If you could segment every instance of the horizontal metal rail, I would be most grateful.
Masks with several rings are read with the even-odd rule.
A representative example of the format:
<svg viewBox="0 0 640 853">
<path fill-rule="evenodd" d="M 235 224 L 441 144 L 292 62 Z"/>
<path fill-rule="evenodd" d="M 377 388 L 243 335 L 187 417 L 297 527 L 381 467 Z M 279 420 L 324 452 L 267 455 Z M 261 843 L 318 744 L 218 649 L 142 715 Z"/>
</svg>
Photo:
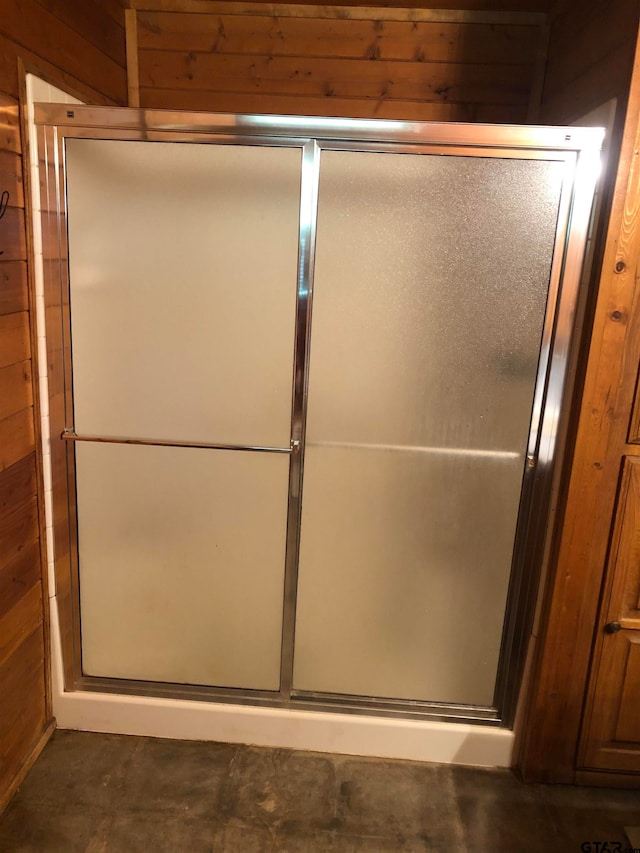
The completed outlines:
<svg viewBox="0 0 640 853">
<path fill-rule="evenodd" d="M 294 443 L 289 447 L 275 447 L 267 446 L 201 442 L 124 437 L 97 435 L 79 435 L 73 431 L 65 430 L 61 435 L 62 439 L 74 442 L 86 442 L 151 446 L 159 446 L 206 449 L 252 452 L 259 452 L 291 454 L 298 444 Z"/>
<path fill-rule="evenodd" d="M 468 448 L 423 446 L 343 442 L 328 442 L 306 441 L 306 447 L 333 448 L 339 448 L 359 450 L 370 450 L 404 452 L 444 455 L 513 459 L 524 458 L 524 454 L 510 451 L 499 451 Z"/>
</svg>

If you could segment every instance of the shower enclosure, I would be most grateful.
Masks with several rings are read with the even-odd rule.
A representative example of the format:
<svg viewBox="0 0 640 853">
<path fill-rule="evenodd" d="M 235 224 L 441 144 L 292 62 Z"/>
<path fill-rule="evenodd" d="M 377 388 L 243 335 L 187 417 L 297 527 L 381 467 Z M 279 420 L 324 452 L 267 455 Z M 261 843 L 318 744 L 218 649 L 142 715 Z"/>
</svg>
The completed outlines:
<svg viewBox="0 0 640 853">
<path fill-rule="evenodd" d="M 43 105 L 38 108 L 46 264 L 56 568 L 67 689 L 110 691 L 415 716 L 439 716 L 507 725 L 512 721 L 537 577 L 543 561 L 580 268 L 601 138 L 600 131 L 204 114 Z"/>
</svg>

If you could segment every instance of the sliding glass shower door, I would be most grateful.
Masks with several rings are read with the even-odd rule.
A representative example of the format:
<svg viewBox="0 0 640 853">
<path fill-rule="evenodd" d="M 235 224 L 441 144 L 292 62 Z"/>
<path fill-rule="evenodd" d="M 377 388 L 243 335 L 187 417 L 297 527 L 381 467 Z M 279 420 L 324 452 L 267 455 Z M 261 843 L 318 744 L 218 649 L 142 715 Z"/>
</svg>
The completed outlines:
<svg viewBox="0 0 640 853">
<path fill-rule="evenodd" d="M 311 340 L 295 655 L 294 688 L 301 691 L 480 705 L 492 704 L 502 633 L 564 173 L 563 163 L 553 161 L 327 150 L 321 158 Z"/>
<path fill-rule="evenodd" d="M 60 322 L 50 356 L 61 393 L 51 399 L 58 594 L 67 597 L 63 638 L 67 686 L 309 708 L 359 708 L 389 713 L 510 721 L 532 611 L 521 589 L 534 588 L 546 539 L 554 461 L 579 273 L 599 142 L 596 131 L 432 125 L 286 117 L 234 116 L 46 107 L 37 109 L 46 174 L 42 209 L 54 209 L 58 259 L 47 266 L 48 318 Z"/>
<path fill-rule="evenodd" d="M 72 139 L 66 149 L 79 581 L 83 673 L 89 676 L 279 690 L 288 489 L 299 223 L 301 151 L 295 148 Z"/>
</svg>

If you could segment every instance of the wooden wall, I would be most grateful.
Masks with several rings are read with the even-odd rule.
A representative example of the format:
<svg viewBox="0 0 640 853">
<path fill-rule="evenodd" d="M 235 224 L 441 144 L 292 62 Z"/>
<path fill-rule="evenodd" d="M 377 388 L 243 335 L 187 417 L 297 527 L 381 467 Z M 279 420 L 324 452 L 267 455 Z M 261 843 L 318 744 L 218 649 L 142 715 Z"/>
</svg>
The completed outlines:
<svg viewBox="0 0 640 853">
<path fill-rule="evenodd" d="M 521 740 L 519 766 L 527 781 L 572 782 L 581 780 L 577 764 L 577 751 L 594 638 L 599 630 L 598 615 L 623 456 L 637 454 L 637 448 L 626 443 L 637 371 L 640 334 L 638 279 L 638 153 L 640 102 L 640 56 L 636 53 L 640 18 L 640 1 L 630 0 L 566 0 L 551 23 L 548 61 L 543 94 L 542 121 L 569 122 L 611 98 L 619 99 L 611 150 L 603 185 L 603 219 L 585 323 L 591 330 L 578 369 L 580 395 L 569 445 L 574 453 L 565 480 L 567 488 L 553 565 L 542 610 L 543 616 L 532 670 L 530 694 Z M 624 784 L 624 779 L 607 779 L 606 784 Z M 630 93 L 635 54 L 635 83 Z"/>
<path fill-rule="evenodd" d="M 568 123 L 614 97 L 623 100 L 623 110 L 626 102 L 634 56 L 640 6 L 639 0 L 562 0 L 551 18 L 549 40 L 540 118 L 543 123 Z"/>
<path fill-rule="evenodd" d="M 155 11 L 138 8 L 136 21 L 140 106 L 147 107 L 257 113 L 299 114 L 420 120 L 524 122 L 529 112 L 546 18 L 542 14 L 475 11 L 438 11 L 296 5 L 267 6 L 264 13 L 259 3 L 205 3 L 200 0 L 184 0 L 174 6 L 184 11 Z M 154 0 L 134 0 L 133 5 L 154 7 Z"/>
<path fill-rule="evenodd" d="M 0 193 L 8 191 L 8 206 L 0 221 L 0 461 L 0 810 L 5 804 L 51 730 L 51 712 L 47 688 L 46 617 L 47 587 L 43 567 L 46 563 L 42 536 L 42 496 L 37 397 L 34 392 L 38 374 L 31 274 L 27 262 L 28 237 L 25 222 L 24 182 L 26 170 L 19 103 L 22 85 L 19 62 L 55 85 L 98 103 L 126 102 L 124 12 L 119 0 L 2 0 L 0 7 Z"/>
</svg>

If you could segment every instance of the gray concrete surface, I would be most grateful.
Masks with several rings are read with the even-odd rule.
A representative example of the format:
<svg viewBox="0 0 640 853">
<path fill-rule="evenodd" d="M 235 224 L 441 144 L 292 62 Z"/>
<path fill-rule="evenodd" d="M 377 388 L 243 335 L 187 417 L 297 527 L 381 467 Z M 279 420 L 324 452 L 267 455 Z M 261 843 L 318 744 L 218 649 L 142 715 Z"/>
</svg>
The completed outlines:
<svg viewBox="0 0 640 853">
<path fill-rule="evenodd" d="M 44 853 L 170 851 L 237 853 L 338 851 L 342 853 L 387 853 L 391 851 L 563 851 L 580 853 L 585 843 L 609 841 L 609 849 L 628 848 L 623 826 L 640 825 L 640 792 L 562 786 L 522 785 L 510 772 L 230 745 L 58 731 L 0 819 L 0 852 Z"/>
</svg>

